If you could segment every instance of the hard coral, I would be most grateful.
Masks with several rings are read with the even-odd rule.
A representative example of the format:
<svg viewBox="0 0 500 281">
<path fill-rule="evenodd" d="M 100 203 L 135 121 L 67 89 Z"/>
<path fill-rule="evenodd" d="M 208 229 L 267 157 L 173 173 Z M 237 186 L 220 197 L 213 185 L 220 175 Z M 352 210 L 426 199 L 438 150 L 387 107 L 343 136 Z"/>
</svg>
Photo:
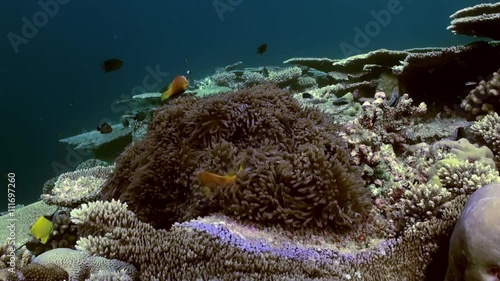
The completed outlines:
<svg viewBox="0 0 500 281">
<path fill-rule="evenodd" d="M 49 263 L 45 265 L 35 264 L 37 263 L 33 263 L 26 266 L 21 269 L 22 274 L 26 280 L 35 281 L 63 281 L 68 280 L 68 273 L 64 269 L 59 266 L 55 264 Z"/>
<path fill-rule="evenodd" d="M 156 229 L 141 221 L 127 207 L 125 203 L 96 201 L 83 205 L 82 209 L 72 211 L 72 218 L 82 232 L 82 237 L 78 243 L 79 249 L 90 253 L 123 260 L 138 267 L 140 280 L 316 280 L 433 280 L 442 279 L 430 265 L 434 256 L 441 250 L 437 243 L 448 238 L 456 222 L 465 201 L 464 196 L 460 196 L 445 204 L 437 216 L 408 228 L 399 238 L 387 239 L 381 242 L 371 241 L 372 247 L 355 251 L 350 247 L 339 247 L 337 243 L 320 233 L 313 231 L 305 235 L 298 230 L 287 231 L 276 227 L 257 227 L 239 222 L 222 215 L 214 215 L 175 225 L 169 231 Z M 435 278 L 425 279 L 426 274 Z"/>
<path fill-rule="evenodd" d="M 346 147 L 340 138 L 335 135 L 336 128 L 332 120 L 324 114 L 314 109 L 302 109 L 297 101 L 286 92 L 270 85 L 261 85 L 235 92 L 203 98 L 189 97 L 180 98 L 161 108 L 156 112 L 145 139 L 128 148 L 116 163 L 116 172 L 103 186 L 100 198 L 108 200 L 114 198 L 126 202 L 139 218 L 157 227 L 168 228 L 175 222 L 188 220 L 210 212 L 219 211 L 239 219 L 248 219 L 260 222 L 280 223 L 295 227 L 306 226 L 324 226 L 339 227 L 356 224 L 371 208 L 371 202 L 358 168 L 350 165 L 348 156 L 344 151 Z M 197 175 L 203 171 L 210 171 L 222 175 L 235 172 L 238 178 L 234 184 L 219 187 L 208 194 L 203 192 Z"/>
</svg>

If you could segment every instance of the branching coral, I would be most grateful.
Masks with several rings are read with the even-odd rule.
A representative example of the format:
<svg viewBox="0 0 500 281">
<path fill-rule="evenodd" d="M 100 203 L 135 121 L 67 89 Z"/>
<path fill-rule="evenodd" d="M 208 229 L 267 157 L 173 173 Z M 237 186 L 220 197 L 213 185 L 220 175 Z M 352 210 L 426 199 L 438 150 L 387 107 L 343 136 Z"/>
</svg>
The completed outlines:
<svg viewBox="0 0 500 281">
<path fill-rule="evenodd" d="M 451 161 L 453 162 L 443 164 L 441 168 L 436 171 L 436 179 L 431 179 L 432 182 L 438 182 L 438 184 L 446 188 L 452 193 L 469 195 L 479 188 L 487 184 L 494 183 L 500 183 L 500 177 L 498 171 L 488 165 L 484 165 L 478 162 L 467 162 Z"/>
<path fill-rule="evenodd" d="M 489 148 L 494 152 L 497 157 L 500 157 L 500 117 L 496 112 L 485 116 L 485 117 L 480 120 L 475 122 L 470 128 L 471 132 L 477 137 L 484 141 Z"/>
<path fill-rule="evenodd" d="M 436 184 L 431 184 L 427 185 L 423 184 L 419 184 L 410 186 L 410 189 L 406 190 L 401 200 L 402 207 L 405 217 L 409 218 L 410 224 L 414 224 L 417 221 L 424 221 L 436 216 L 440 207 L 452 199 L 451 193 L 446 189 Z"/>
<path fill-rule="evenodd" d="M 140 218 L 156 227 L 168 228 L 174 222 L 187 220 L 216 210 L 241 219 L 278 223 L 294 227 L 311 226 L 340 228 L 357 223 L 369 212 L 371 205 L 368 190 L 364 185 L 359 168 L 350 165 L 345 145 L 340 138 L 335 135 L 336 127 L 330 117 L 314 109 L 302 109 L 299 104 L 290 94 L 271 85 L 260 85 L 242 91 L 203 98 L 190 97 L 180 98 L 157 111 L 145 139 L 126 150 L 116 164 L 116 171 L 104 185 L 101 194 L 103 199 L 119 199 L 125 201 Z M 198 174 L 203 171 L 210 171 L 222 175 L 236 171 L 237 181 L 229 186 L 219 186 L 207 196 L 198 179 Z"/>
<path fill-rule="evenodd" d="M 344 138 L 352 145 L 354 150 L 358 152 L 358 157 L 363 157 L 364 153 L 360 149 L 360 144 L 364 144 L 369 151 L 377 151 L 382 144 L 392 144 L 396 150 L 401 149 L 401 146 L 407 142 L 406 129 L 413 124 L 413 118 L 417 116 L 425 113 L 427 109 L 425 103 L 420 103 L 418 107 L 411 106 L 412 100 L 406 93 L 400 97 L 394 106 L 387 100 L 384 93 L 380 92 L 375 95 L 375 100 L 372 102 L 366 102 L 362 105 L 363 109 L 362 113 L 360 117 L 344 125 Z"/>
</svg>

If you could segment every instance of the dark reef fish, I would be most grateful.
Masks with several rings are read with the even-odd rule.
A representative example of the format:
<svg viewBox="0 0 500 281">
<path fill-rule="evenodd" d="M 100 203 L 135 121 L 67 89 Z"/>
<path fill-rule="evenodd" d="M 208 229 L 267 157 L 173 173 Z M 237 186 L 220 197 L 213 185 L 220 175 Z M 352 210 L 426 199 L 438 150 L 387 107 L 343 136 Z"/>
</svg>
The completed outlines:
<svg viewBox="0 0 500 281">
<path fill-rule="evenodd" d="M 258 46 L 257 50 L 257 54 L 261 55 L 265 53 L 267 49 L 267 46 L 269 45 L 265 44 L 260 44 L 262 45 Z"/>
<path fill-rule="evenodd" d="M 102 134 L 108 134 L 112 132 L 113 130 L 113 128 L 108 123 L 105 123 L 101 124 L 98 128 L 97 126 L 97 131 L 98 131 Z"/>
<path fill-rule="evenodd" d="M 142 111 L 134 115 L 133 119 L 136 121 L 143 121 L 146 117 L 146 113 Z"/>
<path fill-rule="evenodd" d="M 121 68 L 123 64 L 123 61 L 119 59 L 115 58 L 113 58 L 111 59 L 105 60 L 101 65 L 101 66 L 104 71 L 105 72 L 109 72 L 117 70 Z"/>
<path fill-rule="evenodd" d="M 121 120 L 123 127 L 124 128 L 128 128 L 130 124 L 129 120 L 126 118 L 122 118 Z"/>
</svg>

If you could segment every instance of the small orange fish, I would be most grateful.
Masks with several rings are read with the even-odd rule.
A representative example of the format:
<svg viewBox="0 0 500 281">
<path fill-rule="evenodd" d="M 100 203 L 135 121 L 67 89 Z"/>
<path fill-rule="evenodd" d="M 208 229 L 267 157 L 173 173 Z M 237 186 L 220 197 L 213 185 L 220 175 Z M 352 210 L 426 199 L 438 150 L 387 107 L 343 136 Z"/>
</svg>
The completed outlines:
<svg viewBox="0 0 500 281">
<path fill-rule="evenodd" d="M 188 89 L 189 83 L 189 82 L 185 76 L 179 75 L 174 78 L 174 79 L 169 85 L 167 89 L 167 90 L 162 93 L 161 98 L 162 101 L 167 99 L 173 96 L 175 96 L 179 95 L 183 93 Z"/>
<path fill-rule="evenodd" d="M 236 175 L 226 175 L 222 176 L 217 174 L 205 171 L 199 174 L 200 185 L 205 186 L 211 188 L 222 185 L 231 184 L 235 182 L 236 180 Z"/>
</svg>

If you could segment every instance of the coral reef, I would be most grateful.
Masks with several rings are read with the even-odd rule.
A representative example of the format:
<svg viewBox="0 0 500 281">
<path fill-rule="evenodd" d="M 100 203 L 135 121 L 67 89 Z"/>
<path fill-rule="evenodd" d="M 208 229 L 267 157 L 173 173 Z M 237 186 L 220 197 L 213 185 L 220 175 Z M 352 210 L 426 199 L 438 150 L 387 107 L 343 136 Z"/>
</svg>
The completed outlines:
<svg viewBox="0 0 500 281">
<path fill-rule="evenodd" d="M 110 134 L 102 134 L 95 130 L 59 140 L 59 142 L 67 144 L 71 146 L 76 150 L 81 150 L 85 152 L 92 152 L 95 154 L 95 158 L 106 161 L 113 161 L 126 146 L 132 142 L 132 128 L 124 128 L 122 124 L 110 124 L 113 130 Z"/>
<path fill-rule="evenodd" d="M 74 208 L 82 203 L 91 201 L 97 199 L 101 186 L 114 169 L 114 166 L 109 166 L 105 167 L 101 166 L 97 166 L 92 168 L 78 170 L 66 173 L 60 175 L 54 185 L 51 194 L 42 194 L 41 199 L 48 204 Z"/>
<path fill-rule="evenodd" d="M 77 230 L 74 224 L 71 223 L 69 214 L 70 210 L 65 208 L 61 208 L 56 211 L 53 215 L 51 221 L 53 225 L 53 229 L 49 239 L 47 243 L 43 244 L 37 239 L 31 236 L 26 245 L 27 248 L 35 255 L 39 255 L 50 250 L 58 248 L 74 248 L 78 236 L 77 234 Z M 36 220 L 32 221 L 35 222 Z"/>
<path fill-rule="evenodd" d="M 472 134 L 483 142 L 493 151 L 498 162 L 500 162 L 500 117 L 497 113 L 493 113 L 486 116 L 480 120 L 475 122 L 470 128 Z"/>
<path fill-rule="evenodd" d="M 94 254 L 123 260 L 137 266 L 141 280 L 193 280 L 197 278 L 224 280 L 236 280 L 241 278 L 251 280 L 423 280 L 435 254 L 439 252 L 440 248 L 437 243 L 445 239 L 451 232 L 465 201 L 465 197 L 460 196 L 445 205 L 437 216 L 406 230 L 400 238 L 394 238 L 383 241 L 371 241 L 368 249 L 354 250 L 350 247 L 339 248 L 336 241 L 324 233 L 307 233 L 289 232 L 273 227 L 264 229 L 239 223 L 224 216 L 215 215 L 179 224 L 174 225 L 170 231 L 156 230 L 149 225 L 139 221 L 135 214 L 128 210 L 126 204 L 117 202 L 95 202 L 83 205 L 83 209 L 72 211 L 72 218 L 82 232 L 82 237 L 78 243 L 79 249 Z"/>
<path fill-rule="evenodd" d="M 106 167 L 110 165 L 106 162 L 98 159 L 89 159 L 84 161 L 75 168 L 75 170 L 82 170 L 89 169 L 100 166 L 102 167 Z"/>
<path fill-rule="evenodd" d="M 478 37 L 488 37 L 496 40 L 500 40 L 500 30 L 497 28 L 500 23 L 500 3 L 483 3 L 474 6 L 465 8 L 458 11 L 451 15 L 452 20 L 449 27 L 447 29 L 452 31 L 455 34 L 461 34 Z"/>
<path fill-rule="evenodd" d="M 126 149 L 125 153 L 117 160 L 116 169 L 112 176 L 102 187 L 101 198 L 109 200 L 113 198 L 127 202 L 132 210 L 142 219 L 156 227 L 167 228 L 174 222 L 188 220 L 208 212 L 220 211 L 239 219 L 286 224 L 295 227 L 309 226 L 343 228 L 350 226 L 363 219 L 371 207 L 371 201 L 361 178 L 360 168 L 349 165 L 349 156 L 345 154 L 345 143 L 334 134 L 336 128 L 329 117 L 314 109 L 302 109 L 289 93 L 269 85 L 261 85 L 233 93 L 204 98 L 186 97 L 178 99 L 157 111 L 145 139 Z M 198 173 L 208 170 L 220 174 L 235 172 L 238 180 L 232 185 L 218 187 L 206 194 L 197 177 Z"/>
<path fill-rule="evenodd" d="M 57 210 L 57 206 L 48 205 L 42 201 L 39 201 L 28 205 L 22 208 L 16 209 L 12 212 L 7 213 L 7 214 L 0 217 L 0 234 L 1 242 L 9 237 L 10 237 L 11 229 L 9 226 L 14 219 L 16 223 L 15 225 L 16 245 L 18 246 L 22 245 L 28 241 L 29 241 L 31 237 L 29 233 L 32 225 L 40 216 L 45 215 L 51 215 Z"/>
<path fill-rule="evenodd" d="M 410 53 L 399 65 L 393 67 L 393 73 L 397 76 L 400 83 L 400 91 L 410 94 L 412 98 L 417 102 L 425 101 L 428 104 L 445 105 L 452 108 L 458 100 L 458 96 L 462 94 L 466 89 L 465 84 L 471 81 L 477 81 L 478 77 L 485 77 L 498 69 L 500 62 L 500 44 L 496 43 L 488 43 L 480 41 L 464 46 L 456 46 L 439 49 L 434 51 Z"/>
<path fill-rule="evenodd" d="M 25 266 L 21 269 L 22 276 L 19 280 L 42 281 L 64 281 L 68 280 L 69 276 L 67 272 L 56 264 L 50 263 L 43 265 L 32 263 Z"/>
<path fill-rule="evenodd" d="M 128 276 L 134 281 L 137 277 L 137 272 L 135 267 L 125 262 L 114 259 L 107 259 L 102 257 L 89 255 L 89 254 L 76 250 L 62 248 L 60 249 L 56 249 L 43 253 L 35 258 L 30 265 L 37 265 L 46 266 L 55 265 L 65 270 L 71 279 L 74 280 L 83 281 L 90 277 L 91 274 L 104 274 L 100 271 L 113 272 L 118 272 L 121 270 L 125 270 Z"/>
<path fill-rule="evenodd" d="M 461 103 L 461 107 L 473 117 L 479 119 L 483 116 L 492 113 L 500 111 L 500 69 L 499 71 L 494 72 L 491 79 L 487 83 L 485 80 L 481 80 L 476 88 L 470 91 L 468 95 L 463 99 Z"/>
</svg>

